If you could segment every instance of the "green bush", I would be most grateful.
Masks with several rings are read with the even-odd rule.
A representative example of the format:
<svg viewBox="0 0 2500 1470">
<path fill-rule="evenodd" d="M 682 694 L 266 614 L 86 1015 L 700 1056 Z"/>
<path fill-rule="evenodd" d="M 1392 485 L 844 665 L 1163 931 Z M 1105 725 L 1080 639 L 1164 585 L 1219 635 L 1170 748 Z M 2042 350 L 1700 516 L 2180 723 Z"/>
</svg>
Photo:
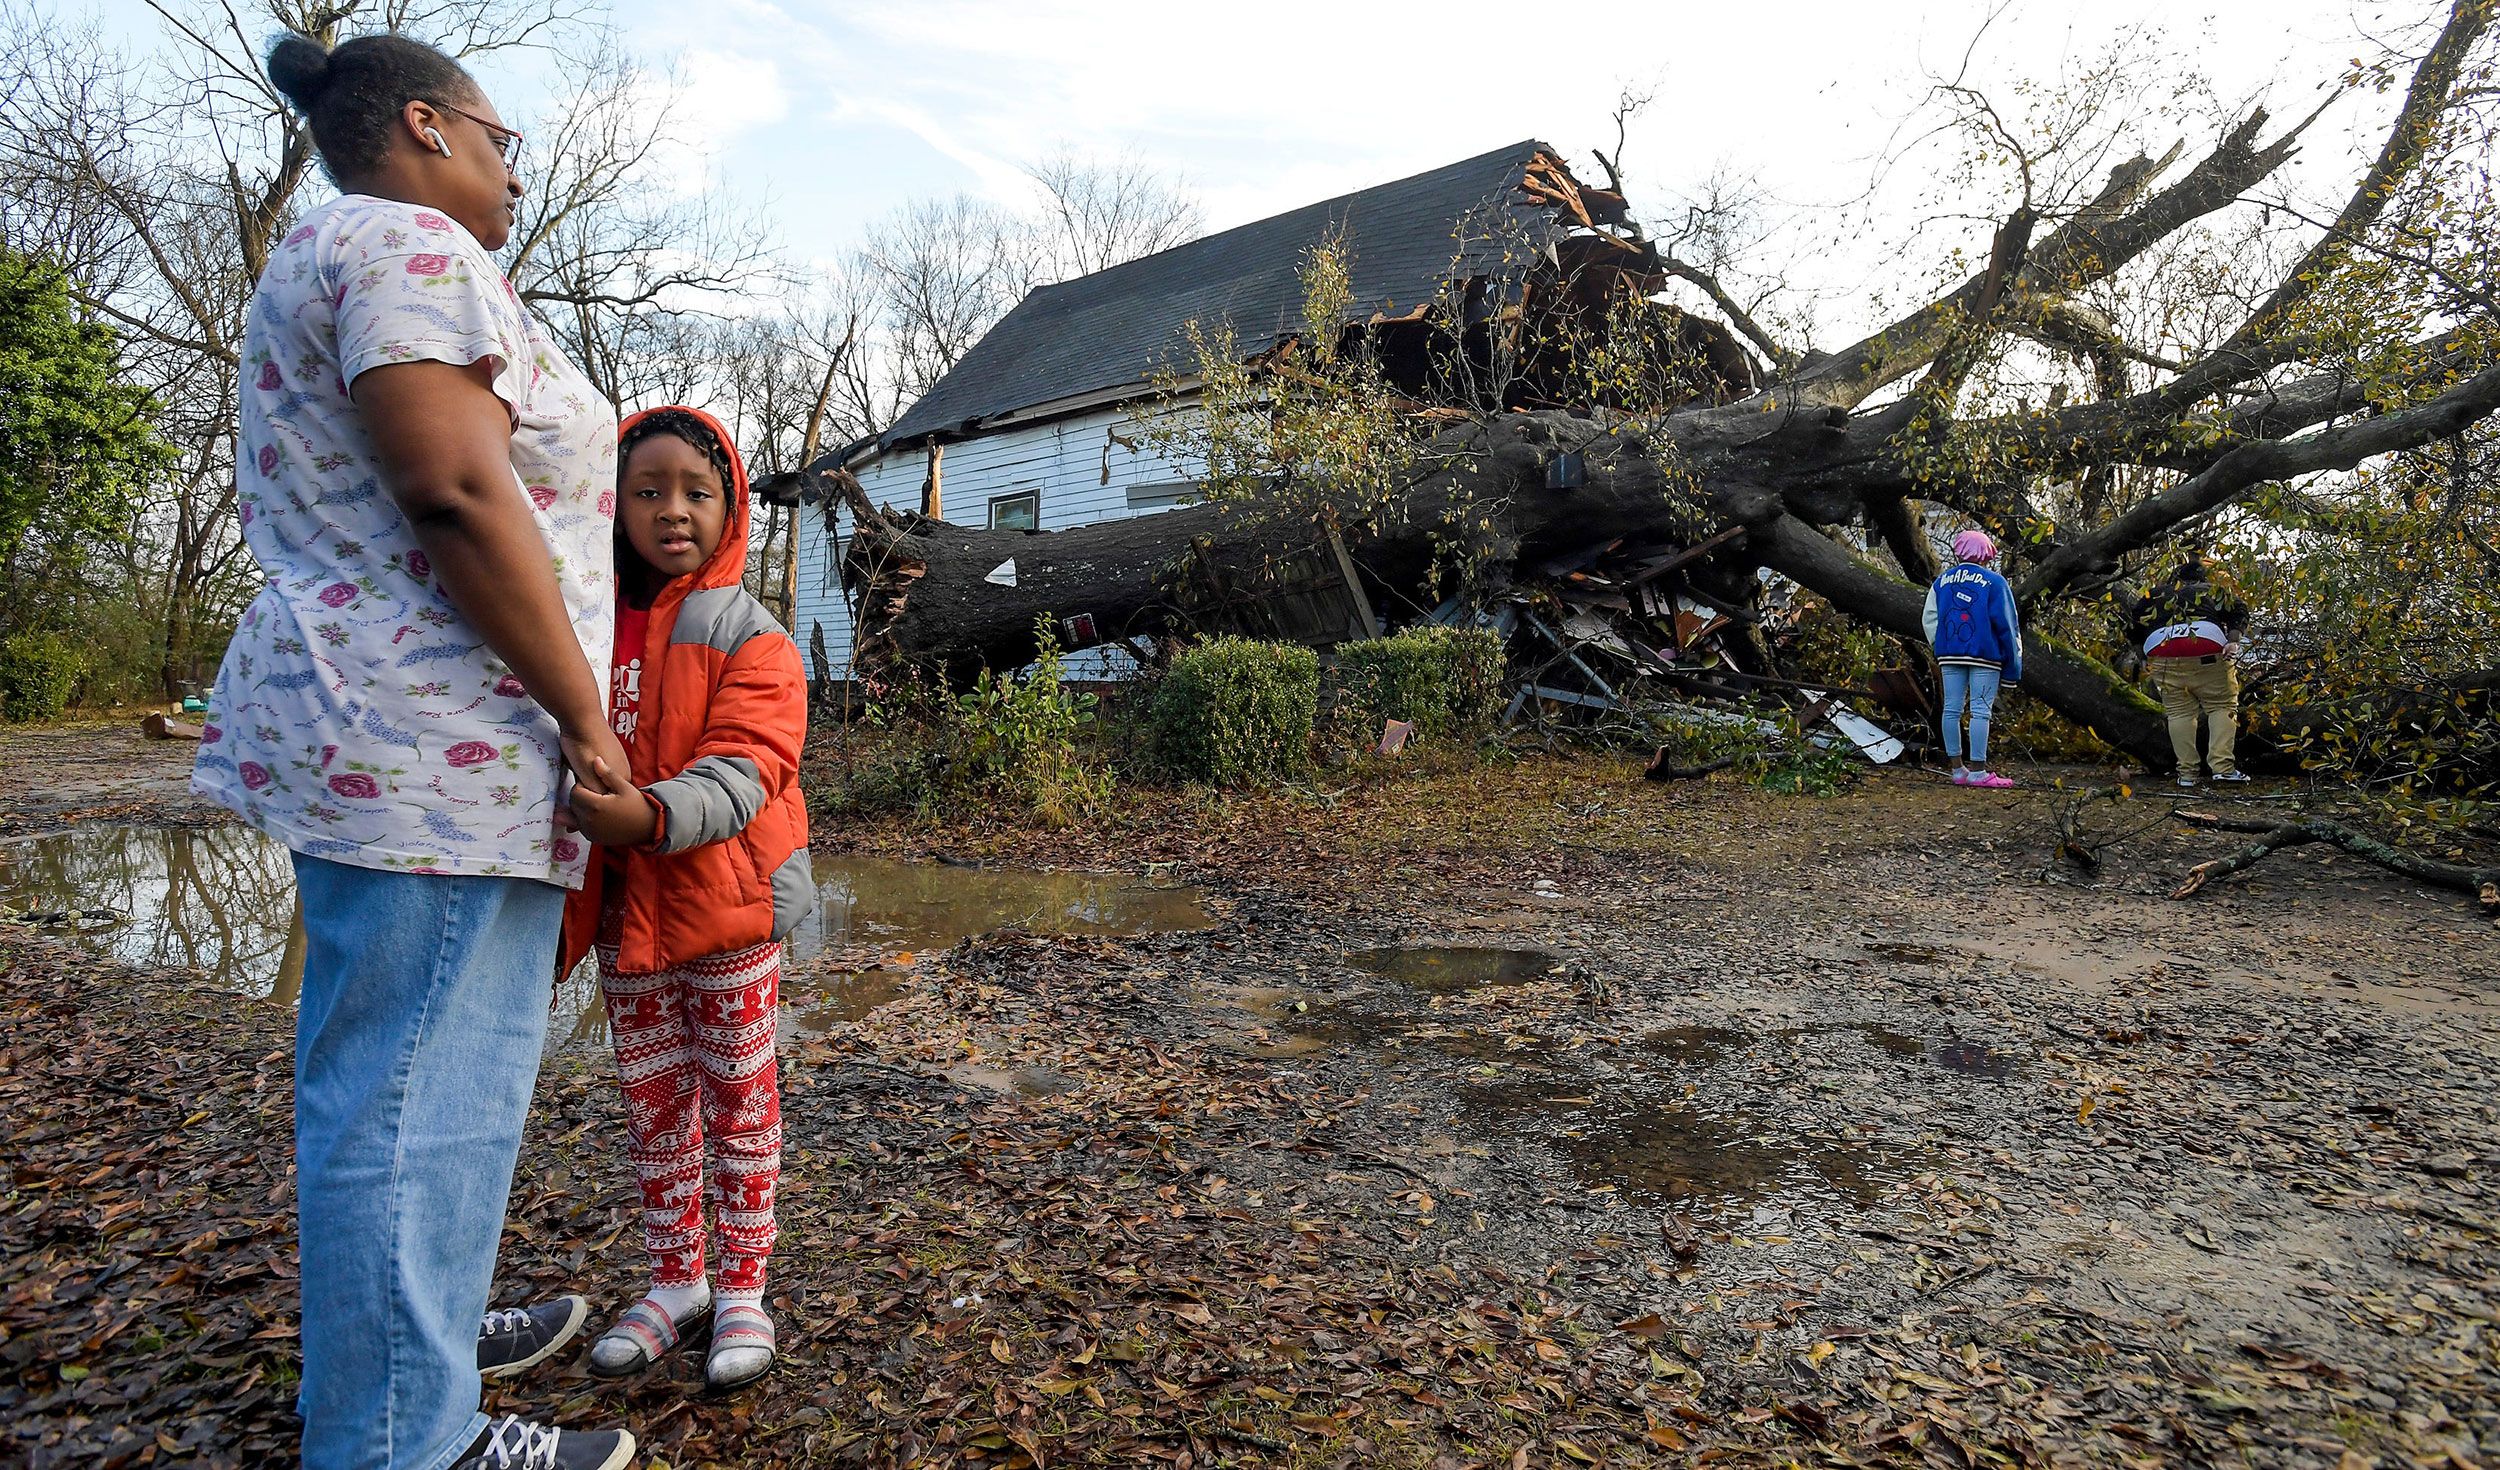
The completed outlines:
<svg viewBox="0 0 2500 1470">
<path fill-rule="evenodd" d="M 1185 651 L 1175 659 L 1156 692 L 1147 718 L 1158 763 L 1176 775 L 1221 786 L 1239 786 L 1264 778 L 1291 778 L 1307 767 L 1317 708 L 1319 677 L 1317 656 L 1306 648 L 1220 636 Z"/>
<path fill-rule="evenodd" d="M 814 743 L 808 775 L 811 815 L 824 822 L 907 813 L 933 820 L 1013 811 L 1052 826 L 1063 825 L 1106 801 L 1113 785 L 1111 774 L 1088 756 L 1080 740 L 1096 718 L 1095 698 L 1065 688 L 1061 655 L 1050 619 L 1038 624 L 1039 654 L 1024 676 L 982 670 L 970 691 L 953 692 L 918 671 L 907 670 L 884 685 L 867 704 L 859 727 L 828 729 Z"/>
<path fill-rule="evenodd" d="M 1730 712 L 1695 712 L 1660 716 L 1653 721 L 1652 732 L 1674 766 L 1691 769 L 1728 759 L 1732 771 L 1758 789 L 1785 794 L 1824 796 L 1836 794 L 1859 778 L 1855 757 L 1843 747 L 1819 743 L 1793 710 L 1776 704 L 1745 704 Z"/>
<path fill-rule="evenodd" d="M 13 722 L 48 720 L 61 716 L 84 669 L 84 659 L 77 648 L 56 633 L 26 631 L 0 641 L 0 715 Z"/>
<path fill-rule="evenodd" d="M 1499 706 L 1504 654 L 1501 638 L 1489 630 L 1424 626 L 1383 638 L 1341 646 L 1332 676 L 1331 727 L 1342 738 L 1365 746 L 1377 740 L 1386 720 L 1410 721 L 1419 736 L 1448 739 L 1488 729 Z"/>
<path fill-rule="evenodd" d="M 973 689 L 954 697 L 946 723 L 947 783 L 968 795 L 1008 798 L 1054 826 L 1061 824 L 1108 796 L 1109 776 L 1088 764 L 1078 747 L 1078 736 L 1095 718 L 1095 697 L 1066 690 L 1053 619 L 1037 620 L 1039 653 L 1031 672 L 1023 678 L 981 670 Z"/>
</svg>

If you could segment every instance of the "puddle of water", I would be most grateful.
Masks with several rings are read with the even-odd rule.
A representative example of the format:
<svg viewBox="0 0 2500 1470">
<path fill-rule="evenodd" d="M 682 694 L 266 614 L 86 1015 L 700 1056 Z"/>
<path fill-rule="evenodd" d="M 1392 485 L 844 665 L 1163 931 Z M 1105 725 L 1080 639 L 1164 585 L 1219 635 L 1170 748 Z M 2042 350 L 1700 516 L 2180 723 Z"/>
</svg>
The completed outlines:
<svg viewBox="0 0 2500 1470">
<path fill-rule="evenodd" d="M 821 899 L 818 909 L 789 938 L 791 958 L 802 963 L 825 953 L 872 945 L 890 952 L 942 950 L 966 938 L 1006 928 L 1053 934 L 1129 935 L 1206 929 L 1214 922 L 1194 888 L 1118 874 L 975 868 L 850 856 L 818 855 L 813 862 Z"/>
<path fill-rule="evenodd" d="M 1858 1208 L 1870 1207 L 1898 1174 L 1858 1145 L 1785 1140 L 1744 1115 L 1705 1112 L 1674 1098 L 1576 1090 L 1586 1082 L 1561 1077 L 1527 1079 L 1463 1088 L 1462 1105 L 1489 1131 L 1532 1137 L 1562 1155 L 1574 1177 L 1587 1187 L 1612 1186 L 1629 1199 L 1678 1205 L 1707 1215 L 1773 1198 L 1835 1196 Z"/>
<path fill-rule="evenodd" d="M 2019 1055 L 1979 1043 L 1953 1038 L 1937 1041 L 1871 1024 L 1855 1024 L 1837 1028 L 1855 1033 L 1883 1052 L 1899 1057 L 1921 1060 L 1957 1075 L 1995 1079 L 2009 1078 L 2020 1068 Z"/>
<path fill-rule="evenodd" d="M 1356 952 L 1346 957 L 1354 967 L 1430 994 L 1454 994 L 1485 987 L 1527 984 L 1553 977 L 1562 963 L 1554 954 L 1530 949 L 1424 945 L 1383 947 Z"/>
<path fill-rule="evenodd" d="M 1674 1065 L 1709 1065 L 1724 1055 L 1744 1049 L 1755 1039 L 1746 1033 L 1729 1027 L 1696 1025 L 1665 1028 L 1646 1033 L 1642 1039 L 1642 1049 Z"/>
<path fill-rule="evenodd" d="M 1922 1058 L 1928 1054 L 1928 1043 L 1922 1038 L 1898 1032 L 1877 1025 L 1859 1025 L 1850 1028 L 1877 1049 L 1893 1056 L 1908 1058 Z"/>
<path fill-rule="evenodd" d="M 300 989 L 304 949 L 296 918 L 291 859 L 284 847 L 241 825 L 199 828 L 89 826 L 0 844 L 0 902 L 16 913 L 81 913 L 78 922 L 45 926 L 81 938 L 132 966 L 181 966 L 203 971 L 221 988 L 291 1004 Z"/>
<path fill-rule="evenodd" d="M 291 1005 L 300 991 L 304 947 L 289 855 L 284 846 L 243 825 L 189 828 L 96 824 L 0 845 L 0 900 L 11 912 L 74 915 L 55 925 L 135 966 L 185 966 L 205 972 L 219 987 Z M 1124 935 L 1204 928 L 1213 922 L 1195 889 L 1118 875 L 967 868 L 819 855 L 813 865 L 823 901 L 789 941 L 795 972 L 785 983 L 782 1035 L 814 1034 L 860 1018 L 901 994 L 906 974 L 891 968 L 808 972 L 806 961 L 871 947 L 881 959 L 903 950 L 940 950 L 972 935 L 1008 927 L 1051 933 Z M 550 1044 L 605 1045 L 607 1024 L 587 964 L 559 985 Z"/>
<path fill-rule="evenodd" d="M 1929 1045 L 1926 1058 L 1939 1067 L 1964 1075 L 2001 1079 L 2011 1077 L 2020 1067 L 2020 1059 L 2014 1054 L 1973 1042 L 1954 1040 Z"/>
</svg>

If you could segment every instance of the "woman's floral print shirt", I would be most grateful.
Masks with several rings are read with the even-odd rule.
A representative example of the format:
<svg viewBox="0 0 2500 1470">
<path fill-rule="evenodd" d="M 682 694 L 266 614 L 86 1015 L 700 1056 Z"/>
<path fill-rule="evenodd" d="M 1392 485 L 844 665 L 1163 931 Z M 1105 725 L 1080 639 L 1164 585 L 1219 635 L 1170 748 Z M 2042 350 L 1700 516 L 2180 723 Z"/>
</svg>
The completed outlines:
<svg viewBox="0 0 2500 1470">
<path fill-rule="evenodd" d="M 529 498 L 585 658 L 601 679 L 609 668 L 613 607 L 611 542 L 617 422 L 609 404 L 550 342 L 489 256 L 458 222 L 413 205 L 351 194 L 318 210 L 277 249 L 257 285 L 243 346 L 237 494 L 245 539 L 268 583 L 244 615 L 223 660 L 193 783 L 299 853 L 355 865 L 396 870 L 525 877 L 579 887 L 587 844 L 554 824 L 560 777 L 559 729 L 450 604 L 381 477 L 376 455 L 347 389 L 368 368 L 419 360 L 491 364 L 493 389 L 511 411 L 514 492 Z"/>
</svg>

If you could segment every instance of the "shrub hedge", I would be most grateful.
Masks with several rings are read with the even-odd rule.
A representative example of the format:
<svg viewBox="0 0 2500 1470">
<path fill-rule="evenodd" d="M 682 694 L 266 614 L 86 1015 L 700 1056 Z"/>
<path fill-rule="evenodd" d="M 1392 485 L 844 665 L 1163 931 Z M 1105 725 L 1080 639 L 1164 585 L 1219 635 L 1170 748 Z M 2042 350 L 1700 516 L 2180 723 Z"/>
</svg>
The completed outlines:
<svg viewBox="0 0 2500 1470">
<path fill-rule="evenodd" d="M 1411 721 L 1420 737 L 1443 738 L 1463 736 L 1489 727 L 1499 706 L 1504 659 L 1503 641 L 1490 630 L 1429 626 L 1407 629 L 1389 637 L 1341 646 L 1331 680 L 1331 727 L 1347 740 L 1366 745 L 1377 739 L 1386 720 Z"/>
<path fill-rule="evenodd" d="M 1304 647 L 1219 636 L 1177 655 L 1155 692 L 1147 720 L 1157 761 L 1174 775 L 1222 786 L 1238 786 L 1265 779 L 1294 777 L 1307 768 L 1317 709 L 1319 674 L 1317 655 Z"/>
<path fill-rule="evenodd" d="M 60 635 L 47 632 L 21 632 L 0 641 L 0 716 L 14 723 L 58 718 L 65 710 L 86 664 L 79 649 Z"/>
</svg>

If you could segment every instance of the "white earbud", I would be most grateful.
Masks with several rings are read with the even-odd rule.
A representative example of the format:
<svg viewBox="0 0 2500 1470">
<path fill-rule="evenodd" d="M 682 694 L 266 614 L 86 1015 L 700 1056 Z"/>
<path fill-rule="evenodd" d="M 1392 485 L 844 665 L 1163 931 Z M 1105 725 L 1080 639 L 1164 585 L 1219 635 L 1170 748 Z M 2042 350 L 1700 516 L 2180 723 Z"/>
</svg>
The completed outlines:
<svg viewBox="0 0 2500 1470">
<path fill-rule="evenodd" d="M 431 128 L 426 128 L 423 135 L 431 144 L 433 148 L 445 158 L 450 158 L 452 153 L 440 132 Z"/>
</svg>

